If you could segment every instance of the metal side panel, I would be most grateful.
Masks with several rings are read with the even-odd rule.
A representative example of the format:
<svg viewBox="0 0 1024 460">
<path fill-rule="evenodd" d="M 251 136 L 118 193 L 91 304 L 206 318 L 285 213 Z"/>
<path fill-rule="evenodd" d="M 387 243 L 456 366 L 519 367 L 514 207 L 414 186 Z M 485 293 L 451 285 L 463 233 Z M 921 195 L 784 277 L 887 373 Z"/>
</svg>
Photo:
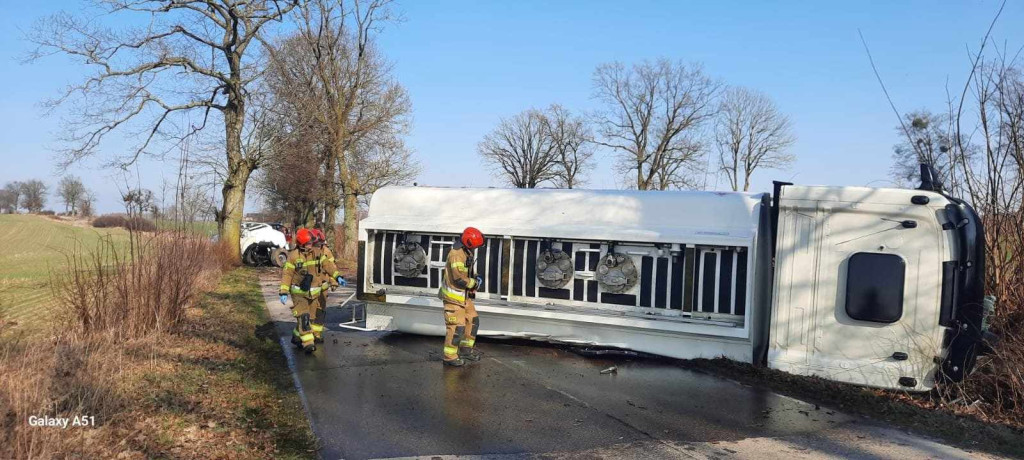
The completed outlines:
<svg viewBox="0 0 1024 460">
<path fill-rule="evenodd" d="M 478 304 L 476 308 L 480 318 L 480 336 L 507 338 L 522 338 L 559 343 L 614 347 L 680 359 L 711 358 L 722 357 L 742 362 L 753 362 L 752 346 L 748 339 L 683 332 L 681 326 L 671 330 L 662 322 L 657 322 L 661 329 L 652 328 L 654 322 L 622 318 L 612 322 L 606 317 L 575 313 L 544 312 L 540 314 L 499 306 Z M 403 296 L 404 303 L 385 302 L 367 302 L 367 318 L 373 318 L 376 324 L 387 325 L 384 329 L 424 335 L 443 336 L 445 332 L 440 301 L 423 297 L 411 297 L 407 299 Z M 701 325 L 683 325 L 699 331 L 716 327 Z"/>
</svg>

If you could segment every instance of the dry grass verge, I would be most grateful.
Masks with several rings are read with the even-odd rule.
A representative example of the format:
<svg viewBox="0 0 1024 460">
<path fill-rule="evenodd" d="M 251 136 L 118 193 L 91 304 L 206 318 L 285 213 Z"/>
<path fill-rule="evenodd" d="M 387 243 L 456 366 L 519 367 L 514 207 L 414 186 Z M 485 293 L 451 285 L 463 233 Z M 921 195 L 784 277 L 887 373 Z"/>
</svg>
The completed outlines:
<svg viewBox="0 0 1024 460">
<path fill-rule="evenodd" d="M 22 340 L 7 336 L 0 345 L 0 458 L 306 458 L 315 456 L 313 438 L 275 336 L 257 333 L 269 327 L 255 273 L 244 268 L 227 273 L 213 291 L 198 296 L 197 304 L 184 307 L 176 327 L 135 335 L 104 332 L 61 334 L 46 340 Z M 30 427 L 29 416 L 67 417 L 72 424 L 75 416 L 91 416 L 96 426 Z"/>
</svg>

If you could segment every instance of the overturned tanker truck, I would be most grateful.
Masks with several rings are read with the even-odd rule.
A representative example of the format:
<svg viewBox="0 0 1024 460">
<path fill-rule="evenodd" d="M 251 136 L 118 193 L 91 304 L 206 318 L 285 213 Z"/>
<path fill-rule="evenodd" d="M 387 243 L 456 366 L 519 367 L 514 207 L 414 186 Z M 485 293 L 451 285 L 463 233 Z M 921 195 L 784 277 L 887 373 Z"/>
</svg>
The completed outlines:
<svg viewBox="0 0 1024 460">
<path fill-rule="evenodd" d="M 776 182 L 774 193 L 667 192 L 387 187 L 375 192 L 360 231 L 357 296 L 366 302 L 366 328 L 442 336 L 445 331 L 438 291 L 446 254 L 467 224 L 481 229 L 487 237 L 474 259 L 476 273 L 484 280 L 475 296 L 482 336 L 527 338 L 571 344 L 621 348 L 681 359 L 723 357 L 805 375 L 882 388 L 925 391 L 941 379 L 961 380 L 971 369 L 983 338 L 983 225 L 971 207 L 926 183 L 918 190 L 794 185 Z"/>
</svg>

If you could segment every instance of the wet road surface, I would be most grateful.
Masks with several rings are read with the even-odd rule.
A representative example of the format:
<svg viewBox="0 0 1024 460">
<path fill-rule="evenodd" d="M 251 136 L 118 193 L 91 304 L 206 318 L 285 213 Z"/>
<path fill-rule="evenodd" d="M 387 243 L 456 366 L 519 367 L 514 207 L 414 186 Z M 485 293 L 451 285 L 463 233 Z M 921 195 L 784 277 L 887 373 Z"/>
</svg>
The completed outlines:
<svg viewBox="0 0 1024 460">
<path fill-rule="evenodd" d="M 288 342 L 294 324 L 288 309 L 278 302 L 274 277 L 264 276 L 263 292 L 319 440 L 321 458 L 365 458 L 479 456 L 498 458 L 548 457 L 633 458 L 814 458 L 843 457 L 872 458 L 978 458 L 978 453 L 970 453 L 759 388 L 684 369 L 667 360 L 583 357 L 560 347 L 484 339 L 477 342 L 485 358 L 460 369 L 441 366 L 441 338 L 396 333 L 366 332 L 344 329 L 337 325 L 350 319 L 352 311 L 335 307 L 352 292 L 348 289 L 331 294 L 325 341 L 313 355 L 304 355 Z M 613 365 L 618 371 L 606 374 L 600 372 Z"/>
</svg>

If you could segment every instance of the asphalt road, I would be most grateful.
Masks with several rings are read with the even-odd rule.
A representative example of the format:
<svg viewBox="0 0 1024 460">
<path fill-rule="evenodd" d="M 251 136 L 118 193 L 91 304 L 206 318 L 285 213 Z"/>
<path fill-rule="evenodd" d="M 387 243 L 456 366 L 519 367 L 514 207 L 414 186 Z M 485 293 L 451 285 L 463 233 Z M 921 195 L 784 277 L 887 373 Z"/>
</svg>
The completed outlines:
<svg viewBox="0 0 1024 460">
<path fill-rule="evenodd" d="M 350 318 L 351 310 L 336 308 L 352 290 L 344 290 L 331 294 L 325 342 L 313 355 L 305 355 L 288 343 L 294 322 L 287 307 L 277 301 L 276 281 L 269 273 L 262 282 L 266 301 L 319 441 L 321 459 L 418 457 L 555 458 L 972 458 L 985 457 L 776 393 L 681 368 L 666 360 L 584 357 L 558 347 L 486 339 L 477 342 L 485 358 L 464 368 L 447 368 L 440 363 L 441 339 L 407 334 L 352 331 L 337 326 Z M 616 373 L 601 374 L 601 370 L 615 366 Z"/>
</svg>

